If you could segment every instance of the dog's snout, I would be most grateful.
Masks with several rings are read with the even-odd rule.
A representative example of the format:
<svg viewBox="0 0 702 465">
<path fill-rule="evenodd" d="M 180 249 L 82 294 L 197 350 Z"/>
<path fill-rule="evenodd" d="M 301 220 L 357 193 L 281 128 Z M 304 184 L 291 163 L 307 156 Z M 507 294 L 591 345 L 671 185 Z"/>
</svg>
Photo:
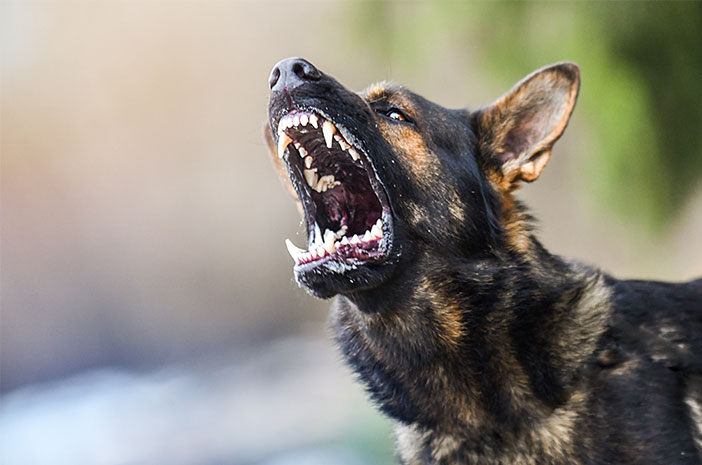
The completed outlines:
<svg viewBox="0 0 702 465">
<path fill-rule="evenodd" d="M 319 80 L 322 76 L 321 72 L 313 65 L 304 59 L 298 58 L 288 58 L 281 61 L 275 65 L 271 73 L 269 80 L 270 87 L 272 91 L 281 90 L 285 88 L 289 90 L 299 86 L 307 82 Z"/>
</svg>

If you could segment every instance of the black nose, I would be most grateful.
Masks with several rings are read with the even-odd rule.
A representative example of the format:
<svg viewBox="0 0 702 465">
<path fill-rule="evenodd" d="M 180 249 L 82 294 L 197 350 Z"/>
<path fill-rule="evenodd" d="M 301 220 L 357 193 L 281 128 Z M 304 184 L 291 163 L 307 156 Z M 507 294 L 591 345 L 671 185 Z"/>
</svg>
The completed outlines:
<svg viewBox="0 0 702 465">
<path fill-rule="evenodd" d="M 281 61 L 275 65 L 271 73 L 269 80 L 270 87 L 272 91 L 281 90 L 285 88 L 289 90 L 308 82 L 319 80 L 322 76 L 321 72 L 309 62 L 300 58 L 288 58 Z"/>
</svg>

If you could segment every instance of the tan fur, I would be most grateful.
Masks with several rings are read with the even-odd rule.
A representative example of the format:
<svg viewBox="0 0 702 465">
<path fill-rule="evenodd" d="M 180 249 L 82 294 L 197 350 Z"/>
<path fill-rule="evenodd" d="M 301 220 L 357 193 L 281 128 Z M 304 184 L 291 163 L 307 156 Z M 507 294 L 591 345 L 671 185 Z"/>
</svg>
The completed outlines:
<svg viewBox="0 0 702 465">
<path fill-rule="evenodd" d="M 387 81 L 381 81 L 368 86 L 361 94 L 366 101 L 371 102 L 384 98 L 387 94 L 387 89 L 393 85 Z"/>
<path fill-rule="evenodd" d="M 522 141 L 519 150 L 493 175 L 493 184 L 502 191 L 510 192 L 519 181 L 531 182 L 537 179 L 550 158 L 552 146 L 560 138 L 567 124 L 576 102 L 579 89 L 579 73 L 575 67 L 565 64 L 545 70 L 539 70 L 526 77 L 496 102 L 482 110 L 479 133 L 488 135 L 480 142 L 484 150 L 498 157 L 507 153 L 513 148 L 509 143 L 511 138 Z"/>
<path fill-rule="evenodd" d="M 435 284 L 424 277 L 415 292 L 417 298 L 425 301 L 434 302 L 444 302 L 444 305 L 435 309 L 435 316 L 439 319 L 439 323 L 441 330 L 437 337 L 444 342 L 448 350 L 453 351 L 456 349 L 462 337 L 466 336 L 461 320 L 461 308 L 459 303 L 453 302 L 449 299 L 445 300 L 441 300 L 444 296 L 438 295 Z"/>
<path fill-rule="evenodd" d="M 500 219 L 504 229 L 506 242 L 515 250 L 527 256 L 532 256 L 532 241 L 527 221 L 524 213 L 516 207 L 515 199 L 511 191 L 514 190 L 514 185 L 510 185 L 509 190 L 503 192 L 503 206 Z"/>
<path fill-rule="evenodd" d="M 555 463 L 566 463 L 571 454 L 576 433 L 575 425 L 586 406 L 587 396 L 582 392 L 576 392 L 563 406 L 556 409 L 547 417 L 522 437 L 516 439 L 511 450 L 485 450 L 485 455 L 474 453 L 470 454 L 463 449 L 462 454 L 469 454 L 472 463 L 515 465 L 539 465 L 541 458 L 546 457 Z M 461 448 L 461 437 L 454 434 L 432 434 L 414 425 L 398 425 L 395 430 L 400 458 L 408 465 L 421 465 L 426 463 L 422 454 L 424 450 L 421 446 L 429 440 L 431 445 L 432 459 L 438 463 L 442 460 L 448 460 Z M 536 457 L 531 452 L 536 444 L 540 448 Z"/>
<path fill-rule="evenodd" d="M 598 274 L 593 278 L 583 277 L 589 280 L 588 288 L 569 313 L 572 317 L 567 325 L 562 328 L 558 342 L 559 352 L 567 357 L 566 362 L 575 366 L 582 363 L 595 352 L 599 338 L 606 331 L 608 322 L 611 318 L 612 304 L 612 292 L 610 287 L 605 284 L 604 275 Z M 563 305 L 567 306 L 572 303 L 564 300 Z"/>
</svg>

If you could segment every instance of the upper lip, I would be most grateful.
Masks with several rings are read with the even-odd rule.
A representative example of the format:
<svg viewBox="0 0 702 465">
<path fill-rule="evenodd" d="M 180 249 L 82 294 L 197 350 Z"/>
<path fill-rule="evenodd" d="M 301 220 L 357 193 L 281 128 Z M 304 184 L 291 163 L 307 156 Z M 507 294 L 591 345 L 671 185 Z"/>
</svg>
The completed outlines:
<svg viewBox="0 0 702 465">
<path fill-rule="evenodd" d="M 295 108 L 272 122 L 276 137 L 278 156 L 285 159 L 289 173 L 304 209 L 307 220 L 308 244 L 309 250 L 300 249 L 287 240 L 288 249 L 298 266 L 317 265 L 330 260 L 335 260 L 347 264 L 385 258 L 392 244 L 390 211 L 385 190 L 366 151 L 355 134 L 332 120 L 328 115 L 316 108 Z M 366 186 L 370 186 L 380 208 L 377 220 L 372 225 L 365 221 L 366 230 L 351 231 L 348 224 L 339 224 L 339 230 L 324 229 L 317 223 L 318 209 L 313 196 L 319 201 L 325 198 L 322 207 L 327 207 L 326 203 L 328 192 L 343 184 L 331 173 L 321 175 L 321 167 L 316 165 L 318 159 L 327 161 L 325 168 L 332 162 L 344 182 L 346 178 L 356 184 L 361 184 L 359 172 L 363 168 L 368 179 Z M 370 194 L 351 191 L 340 201 L 341 209 L 357 206 L 347 204 L 359 199 L 363 201 Z M 353 216 L 347 209 L 341 217 L 347 219 L 344 215 Z M 376 213 L 367 213 L 373 221 Z M 339 169 L 339 162 L 346 169 Z"/>
</svg>

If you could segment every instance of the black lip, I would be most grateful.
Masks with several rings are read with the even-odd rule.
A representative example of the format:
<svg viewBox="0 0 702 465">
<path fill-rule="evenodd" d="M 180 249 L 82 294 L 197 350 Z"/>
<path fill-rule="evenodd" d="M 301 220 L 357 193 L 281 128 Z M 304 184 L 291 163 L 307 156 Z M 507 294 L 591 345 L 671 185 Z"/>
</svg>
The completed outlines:
<svg viewBox="0 0 702 465">
<path fill-rule="evenodd" d="M 390 203 L 386 187 L 383 183 L 361 137 L 357 135 L 320 108 L 308 105 L 292 105 L 283 111 L 279 111 L 271 120 L 270 125 L 276 144 L 279 138 L 278 125 L 282 118 L 297 111 L 314 113 L 325 119 L 334 123 L 339 132 L 357 151 L 360 157 L 370 185 L 382 208 L 381 217 L 384 226 L 383 231 L 383 236 L 379 243 L 377 251 L 366 259 L 348 257 L 336 252 L 308 263 L 296 264 L 295 268 L 296 272 L 304 273 L 330 265 L 338 271 L 346 271 L 351 268 L 373 263 L 380 263 L 385 260 L 391 255 L 393 247 L 393 222 Z M 314 239 L 317 208 L 303 174 L 301 163 L 294 163 L 290 160 L 294 147 L 291 143 L 286 149 L 284 160 L 291 180 L 303 207 L 306 225 L 308 247 L 311 247 Z"/>
</svg>

